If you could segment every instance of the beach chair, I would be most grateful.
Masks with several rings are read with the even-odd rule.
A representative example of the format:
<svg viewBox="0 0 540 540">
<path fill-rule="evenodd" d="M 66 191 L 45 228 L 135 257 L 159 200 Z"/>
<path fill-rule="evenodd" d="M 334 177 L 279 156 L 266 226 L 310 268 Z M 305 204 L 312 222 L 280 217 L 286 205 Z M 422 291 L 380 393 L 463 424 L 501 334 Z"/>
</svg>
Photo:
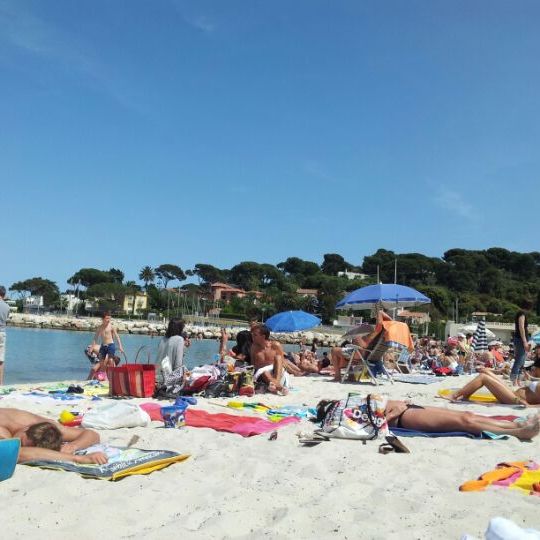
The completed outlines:
<svg viewBox="0 0 540 540">
<path fill-rule="evenodd" d="M 395 363 L 397 371 L 402 374 L 408 374 L 412 373 L 411 355 L 406 347 L 402 347 L 404 348 L 400 349 L 399 355 Z"/>
<path fill-rule="evenodd" d="M 377 386 L 380 384 L 377 376 L 379 373 L 385 375 L 388 380 L 393 384 L 393 379 L 384 366 L 383 360 L 386 353 L 392 348 L 392 344 L 389 344 L 384 341 L 384 333 L 382 332 L 373 339 L 369 347 L 365 348 L 358 345 L 349 345 L 343 350 L 344 354 L 349 355 L 349 359 L 347 367 L 341 379 L 342 384 L 352 376 L 352 378 L 359 381 L 366 380 L 373 382 Z M 359 376 L 351 369 L 355 362 L 361 366 Z"/>
<path fill-rule="evenodd" d="M 8 479 L 13 475 L 18 458 L 20 447 L 20 439 L 16 438 L 4 439 L 0 440 L 0 482 Z"/>
</svg>

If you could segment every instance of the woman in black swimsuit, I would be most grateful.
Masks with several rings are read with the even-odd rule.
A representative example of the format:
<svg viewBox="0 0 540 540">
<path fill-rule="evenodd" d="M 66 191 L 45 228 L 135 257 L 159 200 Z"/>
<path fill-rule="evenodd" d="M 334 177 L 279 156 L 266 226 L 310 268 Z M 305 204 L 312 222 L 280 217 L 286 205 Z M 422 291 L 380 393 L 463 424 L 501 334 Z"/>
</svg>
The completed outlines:
<svg viewBox="0 0 540 540">
<path fill-rule="evenodd" d="M 424 407 L 401 401 L 394 401 L 390 400 L 387 404 L 386 411 L 387 420 L 390 427 L 396 427 L 427 432 L 443 432 L 460 431 L 478 435 L 485 431 L 503 435 L 512 435 L 519 438 L 528 440 L 537 435 L 540 430 L 539 416 L 534 416 L 521 424 L 513 421 L 501 420 L 496 420 L 469 412 L 457 411 L 433 407 Z"/>
</svg>

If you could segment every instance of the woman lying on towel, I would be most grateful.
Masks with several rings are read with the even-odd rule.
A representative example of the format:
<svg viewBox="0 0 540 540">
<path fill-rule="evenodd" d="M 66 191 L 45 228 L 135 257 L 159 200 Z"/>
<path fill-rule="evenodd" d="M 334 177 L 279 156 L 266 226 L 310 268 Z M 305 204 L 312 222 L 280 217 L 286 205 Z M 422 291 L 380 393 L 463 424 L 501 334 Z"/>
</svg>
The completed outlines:
<svg viewBox="0 0 540 540">
<path fill-rule="evenodd" d="M 483 387 L 487 388 L 501 404 L 513 404 L 529 406 L 540 406 L 540 386 L 539 382 L 531 381 L 514 391 L 508 387 L 501 381 L 488 369 L 484 369 L 482 373 L 459 390 L 447 397 L 452 401 L 467 400 L 470 396 Z"/>
<path fill-rule="evenodd" d="M 535 415 L 525 421 L 498 420 L 469 412 L 459 411 L 452 411 L 447 409 L 414 405 L 403 401 L 391 401 L 387 402 L 386 415 L 388 426 L 427 432 L 452 432 L 459 431 L 479 435 L 484 431 L 502 435 L 511 435 L 520 439 L 529 440 L 538 435 L 540 428 L 539 417 Z"/>
</svg>

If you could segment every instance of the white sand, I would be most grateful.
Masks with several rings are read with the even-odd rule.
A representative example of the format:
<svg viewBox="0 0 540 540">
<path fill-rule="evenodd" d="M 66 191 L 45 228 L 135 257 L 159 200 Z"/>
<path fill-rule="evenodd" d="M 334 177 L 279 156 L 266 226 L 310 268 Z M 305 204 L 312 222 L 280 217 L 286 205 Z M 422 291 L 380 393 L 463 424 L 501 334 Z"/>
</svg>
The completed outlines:
<svg viewBox="0 0 540 540">
<path fill-rule="evenodd" d="M 482 537 L 490 518 L 501 514 L 523 526 L 540 528 L 539 499 L 506 489 L 461 494 L 457 486 L 504 461 L 539 459 L 539 442 L 524 443 L 512 438 L 504 441 L 483 441 L 460 438 L 403 438 L 412 454 L 378 454 L 378 442 L 332 441 L 313 447 L 301 447 L 297 441 L 296 432 L 313 430 L 313 423 L 303 422 L 280 429 L 277 440 L 269 442 L 267 434 L 244 439 L 238 435 L 197 428 L 162 429 L 157 422 L 150 427 L 101 432 L 103 442 L 125 445 L 134 433 L 140 435 L 139 448 L 172 450 L 193 455 L 190 459 L 147 476 L 132 476 L 117 482 L 86 480 L 75 474 L 18 466 L 13 478 L 0 484 L 1 534 L 2 539 L 20 538 L 101 539 L 116 538 L 281 538 L 458 539 L 465 532 Z M 257 396 L 249 400 L 275 404 L 316 404 L 320 399 L 345 397 L 348 391 L 374 391 L 371 385 L 342 385 L 329 382 L 327 378 L 297 378 L 292 381 L 297 389 L 285 397 Z M 474 411 L 486 414 L 526 414 L 503 406 L 455 405 L 433 397 L 439 387 L 463 384 L 464 377 L 447 379 L 434 385 L 385 384 L 381 391 L 395 398 L 411 398 L 417 403 Z M 15 400 L 8 396 L 0 400 L 0 406 L 15 406 L 55 418 L 67 403 L 34 403 L 30 400 Z M 198 405 L 212 412 L 236 412 L 200 400 Z M 211 402 L 227 403 L 226 398 Z"/>
</svg>

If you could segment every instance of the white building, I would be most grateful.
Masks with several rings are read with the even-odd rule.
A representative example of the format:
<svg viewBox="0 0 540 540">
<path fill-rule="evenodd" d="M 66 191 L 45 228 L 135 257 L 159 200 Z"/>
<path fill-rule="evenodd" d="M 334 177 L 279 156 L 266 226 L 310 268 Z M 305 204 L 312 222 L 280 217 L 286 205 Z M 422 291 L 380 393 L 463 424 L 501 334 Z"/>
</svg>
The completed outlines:
<svg viewBox="0 0 540 540">
<path fill-rule="evenodd" d="M 62 294 L 61 296 L 62 306 L 62 310 L 66 310 L 67 313 L 72 313 L 76 311 L 78 306 L 84 302 L 75 295 L 70 293 L 71 294 Z"/>
<path fill-rule="evenodd" d="M 370 276 L 368 275 L 363 273 L 359 273 L 348 271 L 342 271 L 337 273 L 338 277 L 345 277 L 350 280 L 358 279 L 362 280 L 366 279 Z"/>
<path fill-rule="evenodd" d="M 31 295 L 24 298 L 23 301 L 23 311 L 26 313 L 33 313 L 37 312 L 38 313 L 43 310 L 44 305 L 44 301 L 43 296 L 38 296 Z"/>
</svg>

